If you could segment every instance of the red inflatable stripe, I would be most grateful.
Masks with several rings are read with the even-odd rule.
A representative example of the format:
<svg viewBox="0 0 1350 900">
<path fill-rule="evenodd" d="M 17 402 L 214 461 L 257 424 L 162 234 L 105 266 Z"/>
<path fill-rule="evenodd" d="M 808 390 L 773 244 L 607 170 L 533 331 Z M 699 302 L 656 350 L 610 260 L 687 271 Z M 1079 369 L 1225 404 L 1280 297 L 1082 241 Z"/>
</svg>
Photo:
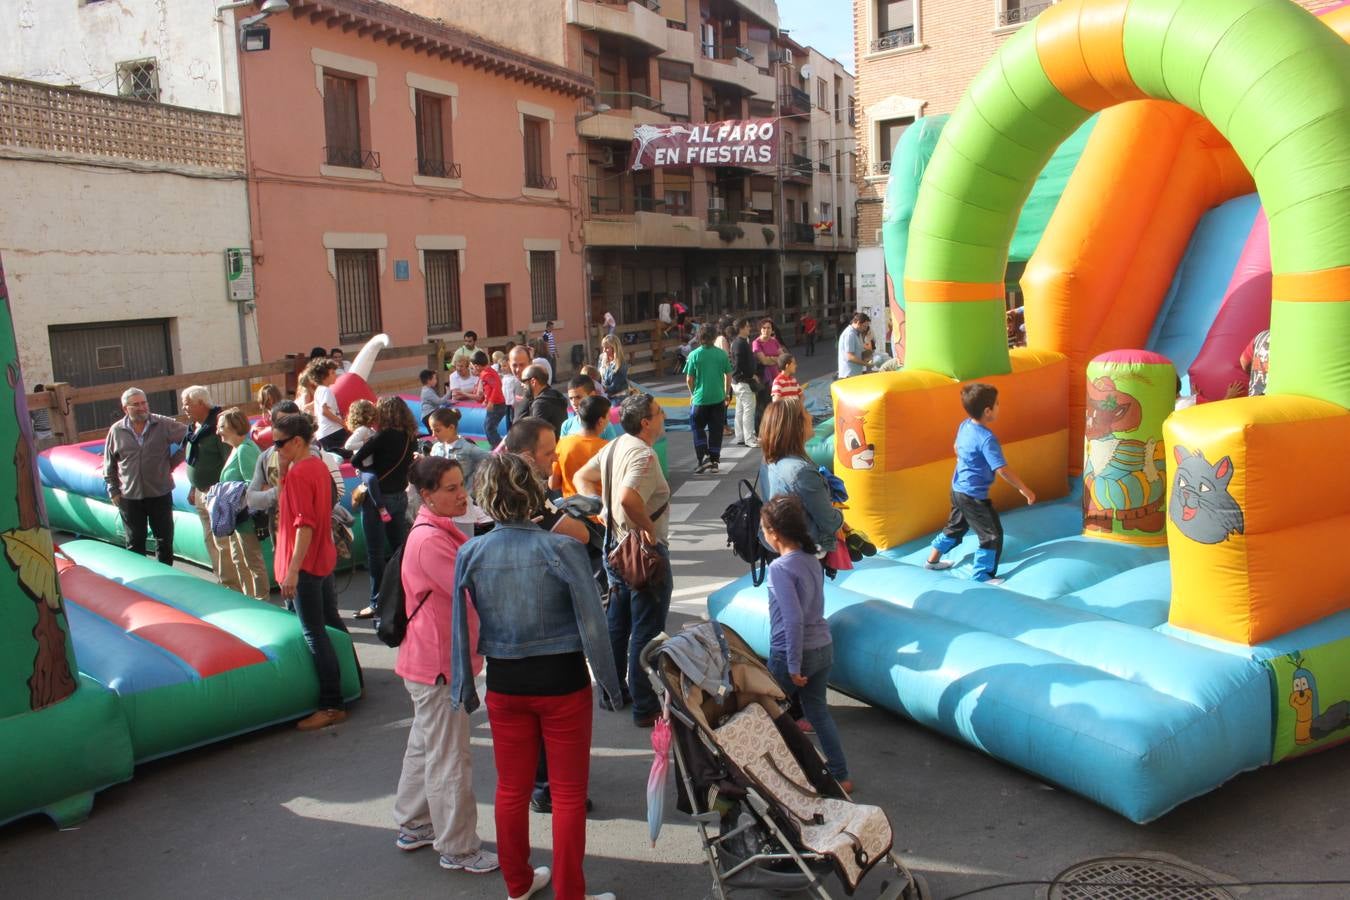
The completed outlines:
<svg viewBox="0 0 1350 900">
<path fill-rule="evenodd" d="M 56 559 L 62 593 L 70 601 L 176 656 L 196 671 L 203 678 L 267 661 L 266 656 L 258 649 L 212 625 L 101 576 L 58 555 Z"/>
</svg>

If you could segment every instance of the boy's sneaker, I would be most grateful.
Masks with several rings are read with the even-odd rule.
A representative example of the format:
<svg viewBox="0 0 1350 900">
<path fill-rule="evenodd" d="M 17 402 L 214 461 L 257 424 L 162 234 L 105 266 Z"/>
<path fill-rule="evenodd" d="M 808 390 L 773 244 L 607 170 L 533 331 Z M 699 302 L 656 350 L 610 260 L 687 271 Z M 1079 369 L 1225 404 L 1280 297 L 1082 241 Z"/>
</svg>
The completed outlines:
<svg viewBox="0 0 1350 900">
<path fill-rule="evenodd" d="M 710 462 L 705 460 L 699 462 L 694 470 L 694 474 L 702 474 L 708 470 Z"/>
<path fill-rule="evenodd" d="M 458 856 L 441 855 L 439 863 L 442 868 L 453 871 L 462 871 L 472 874 L 487 874 L 497 870 L 499 866 L 497 854 L 481 849 L 474 852 Z"/>
<path fill-rule="evenodd" d="M 401 828 L 396 841 L 396 847 L 401 850 L 412 851 L 433 844 L 435 839 L 434 829 L 431 823 L 415 829 Z"/>
<path fill-rule="evenodd" d="M 984 584 L 992 586 L 1000 586 L 1005 583 L 1005 579 L 1001 577 L 991 577 L 983 581 Z"/>
<path fill-rule="evenodd" d="M 937 560 L 939 561 L 925 563 L 925 568 L 930 570 L 939 571 L 944 571 L 953 568 L 954 564 L 953 562 L 946 560 Z"/>
<path fill-rule="evenodd" d="M 707 470 L 709 474 L 719 474 L 719 462 L 715 460 L 710 462 Z"/>
</svg>

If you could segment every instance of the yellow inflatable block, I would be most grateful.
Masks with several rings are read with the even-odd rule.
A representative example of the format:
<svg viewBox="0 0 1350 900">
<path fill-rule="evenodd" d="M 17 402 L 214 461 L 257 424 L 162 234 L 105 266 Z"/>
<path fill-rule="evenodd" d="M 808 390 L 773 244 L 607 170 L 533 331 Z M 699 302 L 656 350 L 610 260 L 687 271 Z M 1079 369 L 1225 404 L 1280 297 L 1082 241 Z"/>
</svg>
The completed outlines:
<svg viewBox="0 0 1350 900">
<path fill-rule="evenodd" d="M 960 405 L 961 382 L 931 371 L 908 370 L 859 376 L 834 383 L 836 471 L 849 490 L 848 522 L 868 534 L 879 547 L 891 547 L 939 530 L 950 512 L 950 486 L 954 469 L 953 443 L 958 425 L 967 416 Z M 1011 351 L 1012 373 L 978 379 L 999 388 L 1000 415 L 992 429 L 999 438 L 1009 464 L 1041 498 L 1049 499 L 1067 494 L 1068 424 L 1068 361 L 1062 354 L 1022 349 Z M 1000 480 L 990 495 L 1001 510 L 1025 502 Z"/>
<path fill-rule="evenodd" d="M 1332 463 L 1340 448 L 1350 445 L 1350 412 L 1328 402 L 1285 394 L 1204 404 L 1174 414 L 1165 425 L 1169 472 L 1167 533 L 1172 566 L 1171 624 L 1246 645 L 1266 641 L 1350 606 L 1350 567 L 1339 564 L 1350 544 L 1350 479 L 1339 476 Z"/>
</svg>

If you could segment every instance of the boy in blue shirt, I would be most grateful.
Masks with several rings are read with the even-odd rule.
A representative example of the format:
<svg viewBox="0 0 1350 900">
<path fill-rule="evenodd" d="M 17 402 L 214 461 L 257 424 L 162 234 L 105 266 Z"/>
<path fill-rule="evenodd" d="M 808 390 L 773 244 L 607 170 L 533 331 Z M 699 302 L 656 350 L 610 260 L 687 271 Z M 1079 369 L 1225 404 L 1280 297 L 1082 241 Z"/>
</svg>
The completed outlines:
<svg viewBox="0 0 1350 900">
<path fill-rule="evenodd" d="M 952 510 L 947 525 L 933 541 L 926 568 L 938 570 L 949 569 L 953 564 L 940 558 L 961 542 L 969 529 L 973 527 L 980 541 L 974 560 L 974 580 L 996 585 L 1004 581 L 995 575 L 1003 543 L 1003 531 L 999 517 L 987 495 L 996 475 L 1001 477 L 1019 491 L 1029 504 L 1035 503 L 1035 495 L 1006 463 L 998 439 L 988 427 L 998 418 L 998 389 L 986 383 L 970 383 L 961 389 L 962 406 L 969 417 L 959 426 L 954 448 L 957 461 L 951 489 Z"/>
</svg>

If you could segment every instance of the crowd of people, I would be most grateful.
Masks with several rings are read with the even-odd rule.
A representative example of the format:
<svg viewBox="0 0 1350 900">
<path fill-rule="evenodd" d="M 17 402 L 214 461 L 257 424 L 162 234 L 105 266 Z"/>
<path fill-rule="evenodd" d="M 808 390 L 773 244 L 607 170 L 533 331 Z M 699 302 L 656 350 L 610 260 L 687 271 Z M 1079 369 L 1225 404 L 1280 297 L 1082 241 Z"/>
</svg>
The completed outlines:
<svg viewBox="0 0 1350 900">
<path fill-rule="evenodd" d="M 543 339 L 489 354 L 471 330 L 449 360 L 449 376 L 428 369 L 420 373 L 423 438 L 411 407 L 397 396 L 351 402 L 343 419 L 332 386 L 346 365 L 339 350 L 316 349 L 292 402 L 270 383 L 256 393 L 262 416 L 252 424 L 239 407 L 221 409 L 205 386 L 190 386 L 180 395 L 187 424 L 150 412 L 145 392 L 130 387 L 104 445 L 107 493 L 123 519 L 128 549 L 143 554 L 153 533 L 161 563 L 173 559 L 172 469 L 186 461 L 190 502 L 198 513 L 213 574 L 219 583 L 265 602 L 275 579 L 312 652 L 319 688 L 316 712 L 297 723 L 307 731 L 345 720 L 338 661 L 326 629 L 345 630 L 334 581 L 345 483 L 338 466 L 347 459 L 360 475 L 350 503 L 365 539 L 370 601 L 355 617 L 377 617 L 386 563 L 399 549 L 407 630 L 395 663 L 414 710 L 394 805 L 400 850 L 434 846 L 445 870 L 485 873 L 501 869 L 512 900 L 529 897 L 551 881 L 558 897 L 590 898 L 583 873 L 594 681 L 604 710 L 629 710 L 634 726 L 649 729 L 660 715 L 659 701 L 641 667 L 640 652 L 665 628 L 672 595 L 669 542 L 671 489 L 654 448 L 665 432 L 664 406 L 630 384 L 622 342 L 605 334 L 596 364 L 581 366 L 560 391 L 555 385 L 557 350 L 550 323 Z M 768 667 L 787 695 L 803 730 L 817 735 L 830 772 L 850 792 L 855 786 L 825 697 L 834 653 L 824 613 L 824 579 L 876 547 L 845 524 L 837 484 L 805 452 L 813 425 L 796 378 L 797 364 L 772 321 L 728 318 L 698 326 L 682 356 L 696 473 L 718 473 L 724 437 L 762 450 L 765 473 L 760 529 L 766 552 L 771 634 Z M 973 528 L 979 539 L 974 578 L 996 585 L 1004 532 L 987 493 L 1001 477 L 1033 504 L 1037 498 L 1008 466 L 991 426 L 999 414 L 998 391 L 988 384 L 964 387 L 949 522 L 933 540 L 927 566 L 949 568 L 943 557 Z M 496 853 L 486 850 L 478 833 L 469 736 L 483 674 L 496 769 Z M 838 335 L 837 377 L 869 372 L 878 358 L 868 315 L 859 311 Z M 553 869 L 531 866 L 528 810 L 552 813 Z M 1270 332 L 1262 331 L 1243 353 L 1244 393 L 1264 392 Z M 459 432 L 465 403 L 483 406 L 487 448 Z M 819 326 L 803 317 L 802 335 L 811 356 Z M 648 568 L 635 569 L 623 547 L 640 547 Z M 276 550 L 268 572 L 261 544 L 270 537 Z M 730 428 L 726 408 L 733 397 L 737 408 Z"/>
</svg>

